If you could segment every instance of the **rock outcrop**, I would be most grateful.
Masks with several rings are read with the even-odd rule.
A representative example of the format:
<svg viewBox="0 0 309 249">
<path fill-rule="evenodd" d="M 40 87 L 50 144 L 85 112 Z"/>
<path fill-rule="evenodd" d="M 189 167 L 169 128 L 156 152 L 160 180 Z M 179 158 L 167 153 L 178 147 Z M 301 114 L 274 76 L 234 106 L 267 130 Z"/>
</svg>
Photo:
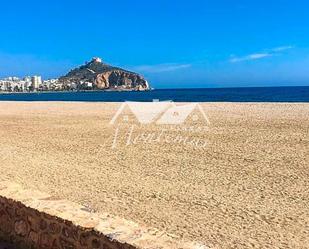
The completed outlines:
<svg viewBox="0 0 309 249">
<path fill-rule="evenodd" d="M 59 78 L 59 81 L 66 85 L 75 84 L 81 87 L 85 84 L 89 86 L 89 82 L 93 89 L 104 90 L 137 90 L 141 91 L 150 89 L 148 82 L 140 75 L 136 73 L 132 72 L 119 68 L 111 66 L 102 62 L 101 58 L 93 58 L 90 62 L 78 68 L 71 70 L 68 74 L 64 76 Z"/>
</svg>

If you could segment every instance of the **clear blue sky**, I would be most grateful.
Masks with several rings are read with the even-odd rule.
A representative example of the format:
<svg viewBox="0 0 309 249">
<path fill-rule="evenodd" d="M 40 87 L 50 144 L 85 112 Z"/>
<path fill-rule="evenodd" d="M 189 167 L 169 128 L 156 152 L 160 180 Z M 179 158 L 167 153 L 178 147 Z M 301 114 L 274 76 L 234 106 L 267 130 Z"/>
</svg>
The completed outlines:
<svg viewBox="0 0 309 249">
<path fill-rule="evenodd" d="M 244 86 L 309 85 L 309 2 L 305 0 L 199 0 L 177 0 L 172 1 L 164 0 L 128 0 L 108 1 L 101 0 L 86 1 L 74 0 L 33 1 L 11 1 L 1 1 L 0 30 L 0 77 L 12 75 L 41 74 L 44 78 L 55 77 L 66 73 L 69 69 L 82 63 L 94 56 L 102 57 L 106 62 L 136 71 L 147 77 L 155 88 L 183 87 L 219 87 Z"/>
</svg>

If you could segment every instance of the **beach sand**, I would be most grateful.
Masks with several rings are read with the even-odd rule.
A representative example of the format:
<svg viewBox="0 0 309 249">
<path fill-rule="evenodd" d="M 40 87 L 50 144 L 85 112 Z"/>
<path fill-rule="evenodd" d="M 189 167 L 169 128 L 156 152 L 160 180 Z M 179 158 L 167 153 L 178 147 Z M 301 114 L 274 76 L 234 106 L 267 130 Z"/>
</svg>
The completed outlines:
<svg viewBox="0 0 309 249">
<path fill-rule="evenodd" d="M 130 124 L 124 124 L 119 132 L 116 147 L 112 148 L 116 126 L 109 123 L 120 104 L 116 103 L 0 102 L 0 180 L 10 180 L 31 188 L 83 204 L 96 211 L 109 213 L 129 219 L 148 226 L 157 228 L 185 239 L 199 241 L 213 248 L 309 248 L 309 104 L 235 103 L 207 103 L 201 104 L 211 122 L 207 130 L 181 131 L 168 131 L 171 135 L 180 134 L 207 142 L 205 146 L 199 147 L 192 143 L 184 144 L 165 141 L 155 141 L 151 143 L 135 140 L 128 144 L 124 136 L 130 129 Z M 155 125 L 146 125 L 142 127 L 134 126 L 133 136 L 143 133 L 157 133 L 161 128 Z M 201 119 L 201 127 L 206 124 Z"/>
</svg>

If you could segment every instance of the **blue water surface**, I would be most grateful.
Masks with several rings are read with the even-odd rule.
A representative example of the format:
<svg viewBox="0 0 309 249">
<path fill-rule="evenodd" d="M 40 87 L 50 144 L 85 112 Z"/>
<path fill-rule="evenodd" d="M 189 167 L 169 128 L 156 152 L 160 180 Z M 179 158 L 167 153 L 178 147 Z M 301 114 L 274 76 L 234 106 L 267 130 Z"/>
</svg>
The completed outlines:
<svg viewBox="0 0 309 249">
<path fill-rule="evenodd" d="M 305 86 L 303 87 L 261 87 L 239 88 L 214 88 L 192 89 L 160 89 L 143 92 L 110 92 L 102 91 L 80 92 L 56 92 L 34 93 L 20 93 L 0 94 L 0 101 L 71 101 L 94 102 L 112 102 L 135 101 L 152 101 L 155 99 L 162 101 L 167 100 L 171 100 L 177 102 L 309 102 L 309 86 Z"/>
</svg>

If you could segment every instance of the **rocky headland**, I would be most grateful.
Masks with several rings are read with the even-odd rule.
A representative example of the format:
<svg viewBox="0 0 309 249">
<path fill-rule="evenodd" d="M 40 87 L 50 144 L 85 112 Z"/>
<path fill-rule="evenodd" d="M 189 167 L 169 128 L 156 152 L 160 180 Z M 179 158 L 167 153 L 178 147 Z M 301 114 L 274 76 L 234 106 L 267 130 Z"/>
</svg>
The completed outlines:
<svg viewBox="0 0 309 249">
<path fill-rule="evenodd" d="M 74 84 L 77 88 L 82 89 L 105 90 L 135 90 L 140 91 L 149 90 L 150 87 L 146 79 L 142 76 L 136 73 L 128 71 L 124 69 L 112 66 L 102 62 L 101 58 L 94 58 L 90 61 L 81 66 L 72 70 L 66 75 L 59 78 L 59 82 L 60 82 L 66 86 L 65 88 L 70 88 Z"/>
</svg>

